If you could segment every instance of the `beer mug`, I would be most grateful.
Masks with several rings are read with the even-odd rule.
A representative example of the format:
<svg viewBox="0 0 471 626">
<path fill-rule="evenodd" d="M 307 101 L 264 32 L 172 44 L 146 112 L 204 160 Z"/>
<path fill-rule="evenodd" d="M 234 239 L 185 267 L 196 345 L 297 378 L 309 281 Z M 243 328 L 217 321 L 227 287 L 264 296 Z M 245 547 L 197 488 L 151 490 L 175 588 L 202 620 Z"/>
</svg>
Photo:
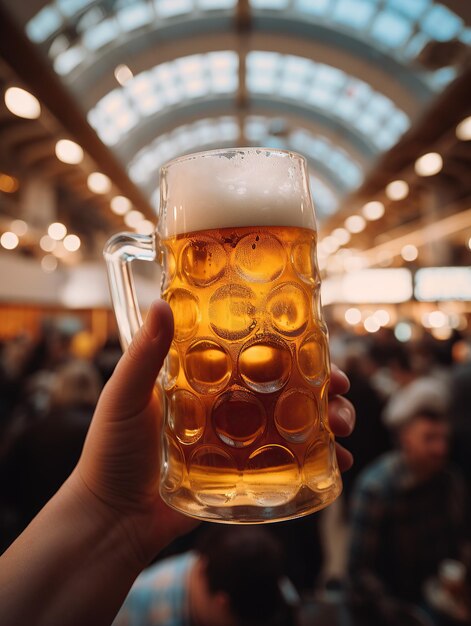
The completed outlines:
<svg viewBox="0 0 471 626">
<path fill-rule="evenodd" d="M 320 305 L 320 278 L 316 258 L 316 224 L 304 157 L 290 152 L 257 147 L 203 152 L 177 158 L 161 168 L 159 218 L 155 236 L 122 233 L 112 238 L 105 249 L 113 302 L 124 347 L 142 324 L 129 266 L 134 259 L 157 261 L 162 268 L 160 296 L 169 303 L 174 315 L 174 337 L 166 362 L 157 382 L 162 388 L 164 419 L 161 458 L 161 497 L 172 507 L 188 515 L 209 521 L 252 523 L 283 520 L 308 514 L 331 503 L 341 492 L 341 481 L 326 409 L 330 369 L 327 333 Z"/>
</svg>

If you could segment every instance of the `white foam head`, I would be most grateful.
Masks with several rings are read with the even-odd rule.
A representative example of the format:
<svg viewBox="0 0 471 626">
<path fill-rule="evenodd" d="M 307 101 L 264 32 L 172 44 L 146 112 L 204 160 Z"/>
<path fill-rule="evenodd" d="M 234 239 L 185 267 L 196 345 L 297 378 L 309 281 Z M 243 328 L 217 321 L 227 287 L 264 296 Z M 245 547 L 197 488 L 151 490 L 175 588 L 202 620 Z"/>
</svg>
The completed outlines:
<svg viewBox="0 0 471 626">
<path fill-rule="evenodd" d="M 301 156 L 291 152 L 262 148 L 236 148 L 203 152 L 185 156 L 170 162 L 161 169 L 161 205 L 158 231 L 163 238 L 191 232 L 230 227 L 261 226 L 290 226 L 313 229 L 317 228 L 310 194 L 305 160 Z"/>
</svg>

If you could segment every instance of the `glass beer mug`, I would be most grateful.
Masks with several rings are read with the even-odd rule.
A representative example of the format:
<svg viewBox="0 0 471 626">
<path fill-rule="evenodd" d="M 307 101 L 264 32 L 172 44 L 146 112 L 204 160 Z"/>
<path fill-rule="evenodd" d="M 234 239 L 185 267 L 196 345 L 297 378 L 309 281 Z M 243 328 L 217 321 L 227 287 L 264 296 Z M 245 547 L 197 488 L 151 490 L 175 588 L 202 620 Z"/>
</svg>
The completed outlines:
<svg viewBox="0 0 471 626">
<path fill-rule="evenodd" d="M 175 331 L 168 357 L 157 382 L 162 388 L 164 419 L 161 460 L 161 496 L 170 506 L 186 514 L 209 521 L 252 523 L 282 520 L 308 514 L 334 501 L 342 487 L 326 411 L 330 369 L 327 334 L 320 307 L 320 279 L 316 259 L 316 224 L 304 158 L 296 154 L 279 150 L 248 148 L 203 152 L 175 159 L 162 168 L 160 213 L 155 237 L 122 233 L 112 238 L 105 249 L 114 307 L 124 347 L 128 345 L 141 322 L 129 265 L 135 259 L 158 261 L 162 268 L 161 297 L 169 303 L 174 315 Z"/>
</svg>

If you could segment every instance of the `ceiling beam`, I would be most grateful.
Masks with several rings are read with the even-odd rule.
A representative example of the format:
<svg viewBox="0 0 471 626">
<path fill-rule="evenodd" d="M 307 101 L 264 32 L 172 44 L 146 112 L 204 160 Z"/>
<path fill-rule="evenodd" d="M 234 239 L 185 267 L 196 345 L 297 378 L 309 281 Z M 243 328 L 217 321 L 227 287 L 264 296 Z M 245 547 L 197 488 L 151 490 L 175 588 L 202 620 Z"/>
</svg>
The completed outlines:
<svg viewBox="0 0 471 626">
<path fill-rule="evenodd" d="M 69 134 L 79 142 L 101 171 L 110 177 L 117 189 L 129 198 L 134 205 L 148 217 L 154 216 L 148 200 L 129 178 L 124 167 L 101 141 L 94 130 L 88 123 L 76 100 L 69 92 L 52 69 L 42 57 L 37 47 L 32 44 L 15 21 L 0 3 L 0 56 L 7 62 L 18 77 L 49 111 Z"/>
</svg>

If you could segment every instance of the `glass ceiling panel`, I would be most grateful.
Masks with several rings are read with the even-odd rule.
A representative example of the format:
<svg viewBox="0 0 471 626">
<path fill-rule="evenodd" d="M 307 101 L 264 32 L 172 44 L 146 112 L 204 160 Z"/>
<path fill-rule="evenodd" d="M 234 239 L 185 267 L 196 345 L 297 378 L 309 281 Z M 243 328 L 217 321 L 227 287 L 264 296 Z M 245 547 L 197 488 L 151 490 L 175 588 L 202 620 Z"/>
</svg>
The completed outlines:
<svg viewBox="0 0 471 626">
<path fill-rule="evenodd" d="M 215 95 L 235 93 L 238 83 L 238 55 L 232 51 L 222 51 L 199 55 L 193 55 L 160 65 L 136 75 L 123 86 L 114 90 L 102 98 L 88 113 L 89 122 L 95 129 L 102 140 L 109 145 L 114 145 L 144 118 L 167 108 L 179 102 Z"/>
<path fill-rule="evenodd" d="M 376 137 L 375 132 L 379 126 L 389 128 L 391 137 L 396 141 L 409 125 L 408 118 L 389 98 L 375 91 L 363 81 L 354 78 L 335 68 L 306 59 L 299 59 L 300 69 L 298 73 L 292 72 L 290 68 L 296 63 L 298 57 L 263 51 L 252 51 L 247 56 L 247 86 L 250 93 L 279 97 L 297 102 L 304 100 L 311 106 L 325 112 L 330 116 L 337 117 L 351 123 L 365 138 L 379 149 L 384 149 Z M 398 112 L 404 122 L 399 126 L 391 122 Z"/>
<path fill-rule="evenodd" d="M 446 41 L 455 37 L 469 43 L 469 34 L 462 20 L 446 6 L 431 0 L 309 0 L 249 0 L 253 9 L 260 12 L 267 10 L 283 12 L 342 30 L 349 30 L 355 35 L 394 56 L 401 62 L 406 63 L 417 55 L 429 40 Z M 71 25 L 79 37 L 70 41 L 75 50 L 80 52 L 61 59 L 68 51 L 59 46 L 49 46 L 49 54 L 57 72 L 66 75 L 84 63 L 92 63 L 95 52 L 111 44 L 131 31 L 162 26 L 162 20 L 185 19 L 195 11 L 234 10 L 238 0 L 161 0 L 112 2 L 103 0 L 55 0 L 41 9 L 26 25 L 26 33 L 33 42 L 42 43 L 64 32 L 70 39 Z M 443 88 L 445 81 L 430 74 L 430 85 L 438 90 Z M 265 78 L 260 88 L 270 93 L 270 78 Z M 324 97 L 326 104 L 331 99 Z"/>
</svg>

